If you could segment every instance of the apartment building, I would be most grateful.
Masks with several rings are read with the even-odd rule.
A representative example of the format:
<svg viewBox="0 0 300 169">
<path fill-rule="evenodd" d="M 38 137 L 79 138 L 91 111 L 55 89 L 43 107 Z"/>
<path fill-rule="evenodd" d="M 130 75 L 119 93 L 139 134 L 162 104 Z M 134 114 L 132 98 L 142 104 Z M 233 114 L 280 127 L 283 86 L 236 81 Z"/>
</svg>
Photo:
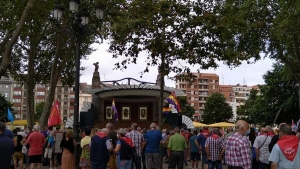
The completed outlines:
<svg viewBox="0 0 300 169">
<path fill-rule="evenodd" d="M 214 92 L 219 92 L 219 77 L 217 74 L 211 73 L 192 73 L 197 77 L 194 82 L 190 82 L 183 79 L 180 79 L 176 80 L 176 88 L 182 90 L 185 94 L 187 98 L 189 104 L 193 107 L 194 107 L 195 112 L 194 117 L 196 119 L 200 119 L 202 112 L 203 114 L 204 106 L 208 97 Z"/>
<path fill-rule="evenodd" d="M 0 81 L 0 91 L 7 99 L 13 103 L 13 107 L 15 115 L 15 120 L 26 120 L 27 104 L 26 106 L 27 100 L 27 89 L 26 85 L 18 83 L 12 79 L 2 78 Z M 65 86 L 60 82 L 58 82 L 55 92 L 55 99 L 60 103 L 61 115 L 64 122 L 68 117 L 73 116 L 74 112 L 75 95 L 74 86 Z M 45 102 L 47 95 L 49 91 L 49 86 L 44 84 L 37 84 L 34 89 L 34 99 L 35 105 L 41 102 Z M 79 96 L 79 100 L 81 107 L 83 104 L 83 102 L 91 102 L 92 96 L 89 94 L 82 93 L 90 87 L 84 82 L 80 87 L 81 91 Z M 79 111 L 81 108 L 79 106 Z"/>
</svg>

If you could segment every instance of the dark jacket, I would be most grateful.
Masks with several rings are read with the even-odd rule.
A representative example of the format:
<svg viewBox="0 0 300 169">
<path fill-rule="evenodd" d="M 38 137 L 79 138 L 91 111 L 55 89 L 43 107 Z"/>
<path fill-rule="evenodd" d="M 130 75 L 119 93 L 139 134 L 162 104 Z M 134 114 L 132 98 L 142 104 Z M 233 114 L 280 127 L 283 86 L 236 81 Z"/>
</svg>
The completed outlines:
<svg viewBox="0 0 300 169">
<path fill-rule="evenodd" d="M 12 139 L 8 137 L 3 134 L 0 134 L 0 161 L 1 169 L 10 169 L 11 165 L 11 158 L 14 152 L 14 146 L 13 141 Z"/>
<path fill-rule="evenodd" d="M 131 160 L 133 158 L 134 152 L 134 148 L 129 145 L 125 140 L 121 139 L 119 139 L 121 143 L 120 154 L 120 159 L 123 160 Z"/>
<path fill-rule="evenodd" d="M 99 133 L 99 134 L 92 137 L 91 140 L 90 158 L 90 161 L 99 162 L 108 162 L 110 157 L 109 152 L 106 145 L 106 140 L 107 142 L 108 138 L 106 135 L 101 135 L 101 133 Z"/>
</svg>

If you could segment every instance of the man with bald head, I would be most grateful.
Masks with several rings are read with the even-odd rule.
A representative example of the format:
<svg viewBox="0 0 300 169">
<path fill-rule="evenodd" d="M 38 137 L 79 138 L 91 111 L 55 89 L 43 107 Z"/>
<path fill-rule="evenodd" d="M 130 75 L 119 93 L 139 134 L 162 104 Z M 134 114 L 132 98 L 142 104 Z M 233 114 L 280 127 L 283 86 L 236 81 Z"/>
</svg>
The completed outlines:
<svg viewBox="0 0 300 169">
<path fill-rule="evenodd" d="M 268 149 L 271 141 L 271 137 L 269 136 L 268 135 L 269 130 L 266 128 L 261 128 L 260 133 L 260 135 L 256 137 L 255 141 L 254 142 L 253 147 L 255 147 L 256 156 L 256 160 L 258 164 L 259 169 L 265 169 L 265 168 L 269 169 L 270 167 L 268 157 L 269 159 L 270 153 Z"/>
<path fill-rule="evenodd" d="M 142 150 L 144 146 L 144 139 L 143 134 L 137 131 L 138 126 L 137 123 L 133 123 L 131 126 L 131 132 L 128 132 L 126 135 L 126 137 L 130 138 L 133 141 L 135 150 L 134 154 L 134 158 L 132 160 L 132 169 L 135 164 L 135 168 L 137 169 L 141 169 L 141 156 Z"/>
<path fill-rule="evenodd" d="M 228 169 L 252 169 L 252 162 L 251 151 L 250 146 L 248 141 L 243 138 L 243 137 L 247 132 L 249 129 L 249 125 L 246 121 L 242 120 L 240 120 L 236 122 L 235 127 L 235 133 L 229 137 L 228 138 L 225 143 L 225 147 L 223 149 L 221 156 L 221 158 L 225 151 L 225 161 L 228 166 Z"/>
</svg>

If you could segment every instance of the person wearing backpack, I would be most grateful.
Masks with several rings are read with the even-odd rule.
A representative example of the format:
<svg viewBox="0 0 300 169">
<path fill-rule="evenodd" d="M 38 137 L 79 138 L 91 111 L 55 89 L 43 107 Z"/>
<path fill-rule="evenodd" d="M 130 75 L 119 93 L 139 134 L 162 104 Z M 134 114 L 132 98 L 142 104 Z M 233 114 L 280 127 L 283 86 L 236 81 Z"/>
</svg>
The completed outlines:
<svg viewBox="0 0 300 169">
<path fill-rule="evenodd" d="M 134 155 L 134 145 L 132 139 L 126 137 L 126 133 L 127 133 L 125 129 L 119 129 L 118 134 L 118 138 L 116 146 L 114 151 L 117 153 L 117 165 L 118 169 L 131 169 L 132 161 L 132 159 Z"/>
</svg>

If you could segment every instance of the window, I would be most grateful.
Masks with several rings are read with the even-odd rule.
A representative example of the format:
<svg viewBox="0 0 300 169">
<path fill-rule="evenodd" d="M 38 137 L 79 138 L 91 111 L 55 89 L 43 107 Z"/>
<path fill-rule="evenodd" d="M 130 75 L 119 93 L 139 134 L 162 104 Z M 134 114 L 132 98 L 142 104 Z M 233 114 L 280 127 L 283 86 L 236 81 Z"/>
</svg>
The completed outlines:
<svg viewBox="0 0 300 169">
<path fill-rule="evenodd" d="M 20 118 L 20 115 L 16 114 L 18 115 L 15 115 L 16 118 Z"/>
<path fill-rule="evenodd" d="M 68 87 L 64 87 L 64 91 L 68 91 Z"/>
<path fill-rule="evenodd" d="M 7 98 L 8 98 L 8 93 L 4 93 L 4 97 Z"/>
<path fill-rule="evenodd" d="M 73 114 L 74 112 L 74 110 L 70 110 L 70 114 Z"/>
<path fill-rule="evenodd" d="M 37 103 L 39 103 L 44 102 L 44 99 L 37 99 Z"/>
<path fill-rule="evenodd" d="M 63 113 L 63 115 L 67 115 L 67 110 L 64 110 Z"/>
<path fill-rule="evenodd" d="M 41 84 L 37 84 L 37 88 L 45 88 L 45 85 Z"/>
<path fill-rule="evenodd" d="M 75 95 L 70 95 L 70 98 L 75 98 Z"/>
<path fill-rule="evenodd" d="M 21 84 L 16 84 L 15 82 L 14 87 L 17 88 L 21 87 Z"/>
<path fill-rule="evenodd" d="M 24 114 L 22 119 L 26 120 L 27 116 L 25 115 Z"/>
<path fill-rule="evenodd" d="M 44 96 L 45 94 L 45 92 L 37 92 L 37 95 L 40 96 Z"/>
<path fill-rule="evenodd" d="M 14 93 L 12 94 L 17 95 L 21 95 L 23 93 L 20 91 L 14 91 Z"/>
<path fill-rule="evenodd" d="M 21 99 L 13 99 L 13 102 L 16 103 L 20 103 L 21 101 Z"/>
<path fill-rule="evenodd" d="M 5 88 L 8 89 L 10 87 L 7 85 L 5 85 Z"/>
<path fill-rule="evenodd" d="M 15 110 L 20 110 L 22 108 L 18 107 L 11 107 Z"/>
</svg>

